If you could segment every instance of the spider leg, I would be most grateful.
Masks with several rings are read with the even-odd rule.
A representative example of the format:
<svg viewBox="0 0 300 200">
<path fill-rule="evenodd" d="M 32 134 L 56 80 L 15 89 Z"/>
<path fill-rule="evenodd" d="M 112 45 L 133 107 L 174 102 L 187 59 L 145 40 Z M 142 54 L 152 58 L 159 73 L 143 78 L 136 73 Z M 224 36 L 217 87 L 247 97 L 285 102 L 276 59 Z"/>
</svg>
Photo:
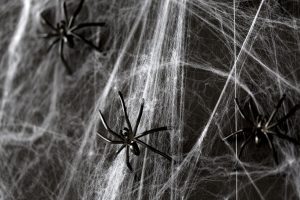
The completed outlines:
<svg viewBox="0 0 300 200">
<path fill-rule="evenodd" d="M 70 29 L 70 31 L 74 31 L 78 30 L 82 28 L 91 27 L 100 27 L 105 26 L 106 23 L 102 22 L 89 22 L 87 23 L 82 23 L 77 25 Z"/>
<path fill-rule="evenodd" d="M 125 117 L 126 122 L 128 127 L 131 133 L 132 132 L 133 132 L 132 128 L 128 115 L 127 110 L 123 97 L 122 93 L 119 91 L 118 93 L 120 98 L 123 110 Z"/>
<path fill-rule="evenodd" d="M 59 48 L 59 53 L 62 61 L 66 69 L 68 74 L 71 75 L 72 73 L 72 71 L 65 59 L 64 56 L 63 50 L 64 48 L 64 42 L 65 41 L 61 40 Z"/>
<path fill-rule="evenodd" d="M 275 162 L 277 165 L 279 164 L 278 157 L 276 150 L 274 146 L 273 142 L 271 142 L 273 155 Z"/>
<path fill-rule="evenodd" d="M 45 18 L 42 16 L 41 15 L 42 23 L 48 25 L 48 27 L 55 31 L 57 31 L 55 27 Z"/>
<path fill-rule="evenodd" d="M 251 99 L 250 97 L 249 101 L 249 105 L 248 105 L 251 112 L 251 116 L 253 121 L 255 121 L 257 116 L 259 115 L 257 106 L 256 105 L 252 97 Z"/>
<path fill-rule="evenodd" d="M 140 121 L 142 116 L 144 105 L 144 99 L 142 99 L 142 103 L 140 107 L 139 113 L 135 124 L 133 132 L 135 137 Z"/>
<path fill-rule="evenodd" d="M 52 42 L 47 49 L 47 52 L 49 52 L 57 42 L 59 42 L 60 39 L 58 38 Z"/>
<path fill-rule="evenodd" d="M 116 153 L 116 157 L 126 146 L 124 143 Z"/>
<path fill-rule="evenodd" d="M 98 136 L 105 141 L 112 144 L 123 144 L 123 142 L 121 141 L 114 141 L 109 139 L 101 134 L 100 133 L 99 131 L 97 135 Z"/>
<path fill-rule="evenodd" d="M 266 121 L 266 126 L 268 126 L 270 122 L 271 122 L 278 111 L 278 110 L 281 106 L 286 96 L 285 93 L 280 100 L 279 99 L 277 106 L 276 104 L 275 108 L 271 114 L 267 122 Z"/>
<path fill-rule="evenodd" d="M 280 139 L 286 140 L 290 142 L 291 142 L 296 145 L 300 145 L 300 142 L 295 139 L 291 137 L 277 132 L 269 131 L 267 133 L 272 135 Z"/>
<path fill-rule="evenodd" d="M 111 129 L 110 128 L 107 123 L 100 109 L 99 110 L 100 116 L 102 123 L 107 131 L 113 135 L 117 137 L 122 140 L 125 138 L 122 137 Z"/>
<path fill-rule="evenodd" d="M 244 114 L 244 112 L 241 107 L 237 98 L 235 98 L 235 102 L 238 108 L 239 112 L 242 117 L 243 118 L 253 125 L 255 124 Z"/>
<path fill-rule="evenodd" d="M 68 25 L 69 28 L 72 27 L 76 19 L 76 18 L 81 10 L 83 6 L 84 2 L 84 0 L 81 0 L 73 15 L 70 17 L 69 26 Z"/>
<path fill-rule="evenodd" d="M 153 129 L 144 131 L 144 132 L 134 138 L 137 139 L 139 138 L 147 135 L 153 133 L 167 130 L 171 130 L 172 129 L 166 126 L 164 127 L 155 128 Z"/>
<path fill-rule="evenodd" d="M 239 152 L 238 156 L 239 160 L 243 152 L 245 147 L 251 140 L 253 136 L 254 135 L 251 135 L 242 143 L 241 148 Z"/>
<path fill-rule="evenodd" d="M 232 137 L 233 136 L 238 134 L 241 133 L 245 132 L 246 130 L 250 130 L 248 128 L 244 128 L 239 130 L 238 130 L 232 133 L 224 138 L 222 139 L 225 140 L 226 140 Z"/>
<path fill-rule="evenodd" d="M 127 166 L 131 172 L 132 171 L 133 171 L 132 167 L 130 163 L 130 161 L 129 157 L 130 159 L 129 154 L 129 148 L 130 147 L 126 146 L 126 162 Z"/>
<path fill-rule="evenodd" d="M 300 109 L 300 104 L 296 104 L 285 116 L 280 119 L 275 123 L 270 125 L 269 127 L 268 125 L 268 129 L 270 129 L 274 127 L 283 122 L 296 113 L 296 111 Z"/>
<path fill-rule="evenodd" d="M 80 40 L 92 48 L 101 53 L 101 50 L 98 48 L 100 47 L 98 47 L 91 42 L 80 35 L 77 34 L 72 32 L 71 34 L 76 38 Z"/>
<path fill-rule="evenodd" d="M 66 5 L 66 3 L 64 0 L 63 5 L 63 9 L 66 21 L 67 23 L 69 20 L 68 13 Z"/>
<path fill-rule="evenodd" d="M 135 139 L 135 141 L 149 149 L 154 152 L 164 157 L 170 161 L 172 161 L 172 158 L 164 153 L 156 149 L 149 145 L 138 139 Z"/>
<path fill-rule="evenodd" d="M 265 132 L 264 134 L 268 142 L 269 146 L 273 153 L 273 157 L 275 161 L 275 162 L 278 166 L 279 161 L 278 163 L 278 158 L 277 153 L 274 146 L 273 142 L 272 142 L 269 137 Z"/>
</svg>

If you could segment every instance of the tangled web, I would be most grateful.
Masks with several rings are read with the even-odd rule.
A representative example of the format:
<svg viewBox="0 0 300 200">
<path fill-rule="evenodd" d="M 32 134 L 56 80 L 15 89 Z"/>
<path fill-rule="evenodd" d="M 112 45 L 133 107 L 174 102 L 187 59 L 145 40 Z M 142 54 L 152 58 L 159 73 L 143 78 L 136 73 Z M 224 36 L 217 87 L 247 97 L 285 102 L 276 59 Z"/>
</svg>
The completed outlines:
<svg viewBox="0 0 300 200">
<path fill-rule="evenodd" d="M 97 52 L 84 45 L 66 51 L 66 58 L 71 64 L 74 76 L 67 75 L 55 48 L 47 53 L 47 42 L 37 36 L 46 30 L 41 23 L 41 14 L 45 14 L 52 23 L 62 18 L 62 0 L 2 0 L 0 10 L 1 27 L 0 32 L 0 71 L 0 199 L 6 200 L 17 199 L 101 199 L 108 200 L 123 199 L 170 199 L 174 200 L 221 199 L 300 199 L 300 170 L 299 149 L 287 142 L 275 140 L 280 162 L 277 166 L 272 159 L 272 154 L 267 145 L 256 147 L 253 143 L 248 145 L 241 160 L 236 157 L 242 140 L 237 139 L 232 142 L 222 141 L 224 137 L 243 126 L 243 122 L 232 99 L 238 97 L 242 103 L 252 96 L 261 113 L 270 113 L 281 96 L 286 93 L 287 99 L 278 114 L 282 116 L 294 105 L 300 101 L 300 70 L 298 66 L 300 49 L 300 3 L 295 0 L 234 0 L 230 1 L 216 0 L 108 0 L 86 1 L 79 19 L 89 21 L 105 21 L 107 25 L 86 33 L 87 37 L 99 45 L 104 53 Z M 168 125 L 174 127 L 172 131 L 146 136 L 143 141 L 172 156 L 176 162 L 172 163 L 144 148 L 139 157 L 131 156 L 131 162 L 135 172 L 131 173 L 126 167 L 124 151 L 115 158 L 114 154 L 118 146 L 105 143 L 96 136 L 97 131 L 107 133 L 100 123 L 98 109 L 102 110 L 110 126 L 117 131 L 125 124 L 117 91 L 123 91 L 130 119 L 134 121 L 138 113 L 141 99 L 145 98 L 145 107 L 139 130 Z M 300 139 L 300 120 L 299 113 L 282 125 L 289 136 Z M 68 6 L 73 11 L 79 0 L 66 0 Z"/>
</svg>

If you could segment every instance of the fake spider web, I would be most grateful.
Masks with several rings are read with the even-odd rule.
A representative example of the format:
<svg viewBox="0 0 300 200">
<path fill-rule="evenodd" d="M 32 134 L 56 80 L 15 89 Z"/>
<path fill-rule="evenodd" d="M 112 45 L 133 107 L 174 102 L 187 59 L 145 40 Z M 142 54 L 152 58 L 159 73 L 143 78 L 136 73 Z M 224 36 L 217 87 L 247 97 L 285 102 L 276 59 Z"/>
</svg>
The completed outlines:
<svg viewBox="0 0 300 200">
<path fill-rule="evenodd" d="M 31 0 L 2 0 L 0 19 L 2 25 L 0 33 L 1 50 L 0 167 L 0 199 L 101 199 L 108 200 L 123 199 L 176 199 L 300 199 L 300 176 L 299 153 L 293 144 L 275 140 L 280 163 L 277 167 L 273 162 L 272 153 L 267 146 L 257 147 L 253 144 L 248 145 L 240 162 L 236 157 L 241 141 L 225 142 L 221 139 L 244 125 L 232 99 L 238 97 L 242 103 L 251 95 L 255 100 L 261 113 L 270 113 L 283 92 L 288 96 L 277 117 L 282 116 L 300 100 L 299 73 L 298 61 L 299 53 L 299 13 L 300 4 L 296 1 L 265 0 L 257 1 L 188 0 L 158 1 L 153 0 L 99 1 L 86 0 L 83 10 L 77 20 L 96 21 L 106 21 L 107 27 L 87 32 L 88 38 L 100 45 L 104 53 L 100 54 L 77 42 L 75 50 L 66 51 L 66 59 L 70 60 L 74 75 L 70 77 L 65 72 L 57 51 L 46 52 L 47 43 L 36 36 L 46 29 L 40 22 L 40 14 L 45 12 L 52 22 L 62 18 L 61 1 Z M 114 159 L 114 154 L 119 146 L 105 143 L 96 136 L 97 129 L 110 137 L 101 124 L 98 109 L 102 110 L 111 129 L 118 131 L 124 124 L 124 117 L 117 94 L 119 90 L 123 92 L 130 120 L 134 123 L 138 113 L 141 99 L 145 98 L 145 107 L 138 132 L 161 126 L 173 126 L 174 130 L 150 135 L 141 139 L 177 160 L 171 164 L 160 156 L 142 147 L 140 157 L 130 155 L 134 173 L 130 173 L 125 164 L 125 150 Z M 299 113 L 283 124 L 290 136 L 299 139 Z M 76 7 L 78 1 L 68 0 L 70 11 Z"/>
</svg>

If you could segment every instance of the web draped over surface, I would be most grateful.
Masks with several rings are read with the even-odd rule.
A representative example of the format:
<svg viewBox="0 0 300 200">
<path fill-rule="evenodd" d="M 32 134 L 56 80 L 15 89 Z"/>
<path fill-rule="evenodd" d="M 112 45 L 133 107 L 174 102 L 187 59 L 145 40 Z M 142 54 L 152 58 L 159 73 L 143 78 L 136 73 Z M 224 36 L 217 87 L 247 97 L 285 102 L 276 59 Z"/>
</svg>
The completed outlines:
<svg viewBox="0 0 300 200">
<path fill-rule="evenodd" d="M 300 199 L 300 173 L 299 148 L 285 141 L 275 140 L 280 165 L 274 165 L 271 151 L 267 145 L 255 146 L 254 142 L 247 146 L 241 159 L 237 159 L 237 153 L 243 140 L 243 136 L 230 142 L 221 139 L 245 125 L 233 101 L 236 97 L 243 103 L 252 97 L 261 113 L 269 114 L 284 93 L 287 97 L 278 113 L 277 119 L 287 113 L 292 106 L 300 102 L 299 42 L 300 4 L 295 1 L 265 0 L 258 1 L 186 0 L 154 0 L 98 1 L 86 0 L 78 21 L 105 21 L 107 26 L 84 32 L 88 39 L 99 45 L 104 53 L 98 53 L 76 40 L 75 49 L 66 49 L 66 57 L 74 72 L 74 76 L 68 76 L 60 60 L 57 47 L 47 52 L 47 41 L 38 38 L 38 34 L 43 33 L 48 29 L 41 22 L 41 14 L 45 15 L 52 23 L 62 18 L 61 0 L 3 0 L 0 10 L 0 47 L 0 87 L 0 199 L 103 199 L 107 200 L 128 199 L 170 199 L 174 200 L 209 199 Z M 141 147 L 141 156 L 130 155 L 133 173 L 126 168 L 125 150 L 115 157 L 115 153 L 120 146 L 106 143 L 96 136 L 97 131 L 112 138 L 100 122 L 99 109 L 103 112 L 110 127 L 118 133 L 125 121 L 117 91 L 123 92 L 130 120 L 134 125 L 143 97 L 145 101 L 145 107 L 138 133 L 154 127 L 173 126 L 172 130 L 148 135 L 143 141 L 172 156 L 175 160 L 172 164 L 159 155 Z M 300 121 L 299 112 L 279 127 L 293 138 L 299 139 Z M 71 13 L 79 1 L 67 0 Z"/>
</svg>

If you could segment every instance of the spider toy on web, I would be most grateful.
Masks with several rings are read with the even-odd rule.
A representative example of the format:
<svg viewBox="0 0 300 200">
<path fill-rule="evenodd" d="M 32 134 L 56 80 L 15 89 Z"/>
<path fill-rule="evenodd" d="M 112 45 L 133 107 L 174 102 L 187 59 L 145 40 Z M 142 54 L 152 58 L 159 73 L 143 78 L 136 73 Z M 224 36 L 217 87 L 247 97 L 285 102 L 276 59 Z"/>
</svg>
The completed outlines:
<svg viewBox="0 0 300 200">
<path fill-rule="evenodd" d="M 260 113 L 259 112 L 252 98 L 250 98 L 249 102 L 245 106 L 243 110 L 239 103 L 238 99 L 234 99 L 240 114 L 244 120 L 245 120 L 251 125 L 234 132 L 223 139 L 226 140 L 231 138 L 236 135 L 240 135 L 238 134 L 243 133 L 249 134 L 248 135 L 242 144 L 238 156 L 240 158 L 242 154 L 244 149 L 249 142 L 254 139 L 256 145 L 260 144 L 262 141 L 266 141 L 273 153 L 273 157 L 277 165 L 278 163 L 278 159 L 276 150 L 273 141 L 273 137 L 280 139 L 290 142 L 296 145 L 300 145 L 300 143 L 295 139 L 285 134 L 279 132 L 279 125 L 284 122 L 290 117 L 296 113 L 296 111 L 300 109 L 300 104 L 296 104 L 287 114 L 275 121 L 274 119 L 285 98 L 285 94 L 278 102 L 275 108 L 269 117 Z M 247 105 L 249 108 L 250 114 L 246 116 L 245 108 Z"/>
<path fill-rule="evenodd" d="M 68 74 L 72 74 L 72 71 L 70 67 L 65 59 L 64 54 L 64 45 L 67 44 L 69 48 L 74 48 L 75 46 L 75 41 L 73 40 L 77 39 L 83 42 L 92 48 L 100 52 L 99 48 L 91 42 L 82 36 L 77 33 L 76 32 L 84 28 L 93 27 L 103 26 L 106 24 L 102 22 L 88 22 L 76 24 L 75 25 L 76 19 L 82 8 L 85 0 L 81 0 L 77 8 L 73 14 L 69 19 L 68 12 L 65 1 L 64 4 L 63 2 L 64 19 L 57 23 L 56 26 L 50 23 L 47 19 L 42 16 L 41 15 L 42 21 L 42 22 L 48 26 L 51 30 L 51 32 L 43 34 L 40 35 L 40 37 L 48 39 L 54 39 L 48 48 L 49 52 L 55 44 L 56 45 L 59 41 L 59 51 L 60 57 L 68 73 Z"/>
<path fill-rule="evenodd" d="M 170 130 L 170 128 L 166 126 L 147 130 L 143 132 L 138 135 L 137 134 L 138 127 L 140 122 L 143 111 L 144 105 L 144 99 L 141 105 L 137 119 L 134 127 L 132 129 L 132 126 L 127 113 L 127 108 L 126 108 L 122 93 L 120 91 L 119 94 L 124 114 L 127 127 L 125 127 L 119 131 L 119 134 L 112 130 L 108 125 L 101 111 L 99 110 L 101 118 L 101 120 L 106 130 L 118 139 L 119 140 L 113 140 L 109 139 L 101 134 L 102 133 L 98 132 L 98 136 L 102 138 L 105 141 L 112 144 L 123 144 L 120 148 L 116 153 L 117 156 L 125 147 L 126 149 L 126 163 L 128 168 L 132 171 L 132 167 L 130 163 L 130 159 L 129 155 L 130 151 L 136 156 L 140 155 L 140 150 L 138 144 L 145 147 L 154 152 L 164 157 L 170 161 L 172 161 L 172 158 L 164 153 L 158 150 L 147 144 L 139 139 L 149 134 L 158 132 L 163 131 Z"/>
</svg>

